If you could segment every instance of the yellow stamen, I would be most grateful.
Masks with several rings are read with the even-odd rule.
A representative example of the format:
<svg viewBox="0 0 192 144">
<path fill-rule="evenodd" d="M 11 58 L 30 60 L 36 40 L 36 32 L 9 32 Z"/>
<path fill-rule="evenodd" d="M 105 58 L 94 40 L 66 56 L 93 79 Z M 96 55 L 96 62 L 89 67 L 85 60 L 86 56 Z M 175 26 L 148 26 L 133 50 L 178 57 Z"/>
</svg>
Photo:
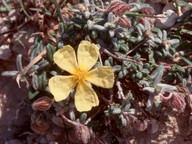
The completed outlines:
<svg viewBox="0 0 192 144">
<path fill-rule="evenodd" d="M 76 70 L 76 72 L 74 74 L 74 78 L 77 83 L 80 83 L 85 80 L 85 78 L 88 72 L 84 70 L 80 69 Z"/>
</svg>

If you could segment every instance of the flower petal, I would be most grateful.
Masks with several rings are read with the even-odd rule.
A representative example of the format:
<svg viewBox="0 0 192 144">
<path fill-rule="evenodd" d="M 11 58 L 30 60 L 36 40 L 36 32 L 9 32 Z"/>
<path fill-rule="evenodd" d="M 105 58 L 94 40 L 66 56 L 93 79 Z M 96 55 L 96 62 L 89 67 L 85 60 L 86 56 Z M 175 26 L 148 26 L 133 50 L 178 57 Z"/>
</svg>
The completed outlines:
<svg viewBox="0 0 192 144">
<path fill-rule="evenodd" d="M 112 88 L 114 84 L 114 74 L 111 67 L 107 66 L 100 66 L 102 67 L 98 67 L 88 72 L 88 74 L 85 79 L 91 83 L 99 87 L 108 88 Z"/>
<path fill-rule="evenodd" d="M 83 81 L 83 82 L 78 84 L 77 87 L 75 95 L 75 105 L 78 111 L 82 112 L 83 111 L 87 111 L 91 110 L 92 107 L 97 106 L 99 105 L 99 101 L 97 95 L 93 89 L 91 88 L 87 82 Z"/>
<path fill-rule="evenodd" d="M 56 102 L 61 101 L 67 98 L 72 89 L 76 86 L 76 82 L 74 81 L 73 76 L 56 76 L 52 77 L 49 81 L 49 85 L 48 83 L 50 90 L 50 91 L 53 95 Z"/>
<path fill-rule="evenodd" d="M 81 43 L 79 45 L 77 54 L 79 67 L 87 71 L 91 69 L 96 63 L 98 59 L 99 51 L 99 50 L 98 46 L 94 44 L 89 42 L 90 41 L 81 41 Z"/>
<path fill-rule="evenodd" d="M 54 54 L 53 59 L 54 57 L 54 62 L 62 69 L 72 74 L 74 74 L 74 73 L 78 67 L 77 63 L 76 56 L 74 49 L 69 45 L 65 46 L 63 46 L 65 47 L 60 49 Z"/>
</svg>

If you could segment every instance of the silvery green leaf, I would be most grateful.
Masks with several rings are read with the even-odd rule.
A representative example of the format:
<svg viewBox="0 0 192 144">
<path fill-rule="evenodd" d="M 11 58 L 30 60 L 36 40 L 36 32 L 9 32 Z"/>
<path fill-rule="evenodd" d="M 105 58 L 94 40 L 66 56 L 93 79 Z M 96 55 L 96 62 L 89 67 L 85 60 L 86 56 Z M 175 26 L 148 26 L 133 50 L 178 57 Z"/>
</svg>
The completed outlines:
<svg viewBox="0 0 192 144">
<path fill-rule="evenodd" d="M 152 34 L 148 36 L 150 39 L 150 40 L 154 41 L 155 38 L 153 34 Z"/>
<path fill-rule="evenodd" d="M 115 52 L 116 55 L 120 58 L 126 58 L 126 55 L 120 52 Z"/>
<path fill-rule="evenodd" d="M 154 47 L 158 47 L 158 45 L 153 42 L 154 41 L 150 39 L 146 42 L 151 46 Z"/>
<path fill-rule="evenodd" d="M 64 25 L 61 21 L 59 24 L 59 30 L 58 30 L 60 34 L 63 34 L 65 30 L 64 29 Z"/>
<path fill-rule="evenodd" d="M 156 54 L 161 57 L 164 55 L 159 51 L 155 51 L 155 55 Z"/>
<path fill-rule="evenodd" d="M 155 92 L 155 88 L 151 87 L 144 87 L 143 90 L 146 91 L 151 92 L 149 93 L 154 93 Z"/>
<path fill-rule="evenodd" d="M 111 57 L 108 58 L 110 65 L 113 65 L 113 58 Z"/>
<path fill-rule="evenodd" d="M 141 28 L 137 25 L 136 27 L 138 32 L 138 35 L 143 35 L 143 32 Z"/>
<path fill-rule="evenodd" d="M 49 73 L 53 76 L 55 76 L 59 74 L 55 71 L 50 71 Z"/>
<path fill-rule="evenodd" d="M 126 51 L 124 52 L 128 52 L 129 48 L 128 49 L 128 45 L 123 43 L 124 44 L 120 44 L 120 49 Z"/>
<path fill-rule="evenodd" d="M 109 62 L 109 60 L 105 60 L 104 65 L 107 66 L 111 66 Z"/>
<path fill-rule="evenodd" d="M 129 112 L 129 110 L 131 106 L 131 104 L 129 103 L 127 104 L 124 106 L 123 105 L 122 111 L 125 112 Z"/>
<path fill-rule="evenodd" d="M 46 72 L 43 72 L 42 75 L 42 80 L 43 88 L 45 88 L 47 84 L 48 83 L 47 78 Z"/>
<path fill-rule="evenodd" d="M 187 29 L 183 29 L 182 28 L 181 33 L 187 34 L 192 36 L 192 31 L 191 31 Z"/>
<path fill-rule="evenodd" d="M 182 86 L 185 87 L 187 86 L 187 81 L 188 80 L 184 79 L 182 81 Z"/>
<path fill-rule="evenodd" d="M 187 79 L 188 82 L 190 83 L 192 80 L 192 76 L 190 74 Z"/>
<path fill-rule="evenodd" d="M 85 18 L 88 19 L 90 18 L 91 14 L 89 11 L 85 11 L 84 14 Z"/>
<path fill-rule="evenodd" d="M 165 49 L 162 49 L 168 52 L 170 48 L 170 45 L 165 45 Z"/>
<path fill-rule="evenodd" d="M 132 80 L 135 80 L 136 75 L 137 74 L 133 73 L 131 75 Z"/>
<path fill-rule="evenodd" d="M 170 85 L 162 83 L 158 83 L 157 86 L 157 88 L 160 88 L 161 90 L 170 91 L 178 91 L 177 87 L 175 86 Z"/>
<path fill-rule="evenodd" d="M 144 38 L 144 36 L 142 35 L 138 35 L 137 40 L 137 42 L 139 42 L 143 40 Z"/>
<path fill-rule="evenodd" d="M 141 57 L 141 55 L 137 53 L 133 56 L 134 61 L 135 60 L 139 60 Z"/>
<path fill-rule="evenodd" d="M 31 91 L 28 92 L 28 97 L 30 100 L 36 97 L 40 92 L 39 91 L 35 91 L 34 93 Z"/>
<path fill-rule="evenodd" d="M 91 36 L 93 39 L 97 39 L 98 37 L 98 31 L 94 30 L 92 31 L 91 32 Z"/>
<path fill-rule="evenodd" d="M 98 23 L 104 20 L 104 18 L 100 17 L 94 17 L 94 23 Z"/>
<path fill-rule="evenodd" d="M 157 34 L 160 39 L 162 40 L 163 38 L 163 34 L 161 30 L 159 29 Z"/>
<path fill-rule="evenodd" d="M 132 99 L 133 95 L 131 91 L 129 89 L 129 91 L 126 95 L 127 99 L 126 100 L 130 101 Z"/>
<path fill-rule="evenodd" d="M 140 84 L 144 86 L 145 87 L 149 87 L 149 85 L 150 85 L 148 81 L 142 80 L 140 80 L 139 83 Z"/>
<path fill-rule="evenodd" d="M 122 66 L 118 65 L 116 65 L 112 67 L 114 73 L 115 72 L 119 72 L 122 68 Z"/>
<path fill-rule="evenodd" d="M 142 73 L 145 74 L 149 74 L 150 73 L 148 69 L 142 69 Z"/>
<path fill-rule="evenodd" d="M 163 54 L 165 57 L 170 56 L 171 57 L 172 56 L 168 50 L 162 49 Z"/>
<path fill-rule="evenodd" d="M 43 84 L 42 75 L 39 75 L 38 78 L 38 84 L 39 88 L 37 89 L 42 90 L 43 88 Z"/>
<path fill-rule="evenodd" d="M 151 31 L 155 33 L 159 33 L 158 32 L 160 29 L 156 27 L 153 27 Z"/>
<path fill-rule="evenodd" d="M 35 58 L 36 54 L 36 49 L 35 48 L 31 50 L 30 58 L 30 62 Z"/>
<path fill-rule="evenodd" d="M 39 68 L 39 66 L 37 65 L 33 65 L 29 70 L 27 73 L 30 74 L 37 71 Z"/>
<path fill-rule="evenodd" d="M 125 99 L 121 102 L 121 106 L 124 107 L 127 105 L 127 106 L 131 106 L 126 104 L 130 104 L 132 97 L 133 97 L 131 92 L 129 91 L 128 95 L 127 93 L 126 95 L 126 99 Z"/>
<path fill-rule="evenodd" d="M 142 71 L 143 69 L 143 64 L 138 64 L 137 66 L 139 71 Z"/>
<path fill-rule="evenodd" d="M 135 63 L 131 63 L 130 68 L 132 70 L 137 70 L 137 65 Z"/>
<path fill-rule="evenodd" d="M 103 26 L 99 25 L 96 24 L 92 26 L 92 28 L 100 31 L 105 31 L 107 29 Z"/>
<path fill-rule="evenodd" d="M 44 69 L 45 67 L 49 65 L 49 62 L 46 60 L 42 60 L 42 61 L 38 63 L 39 69 L 40 70 Z"/>
<path fill-rule="evenodd" d="M 161 65 L 155 69 L 150 76 L 153 80 L 153 86 L 155 86 L 160 82 L 162 77 L 164 73 L 164 67 L 165 66 Z"/>
<path fill-rule="evenodd" d="M 171 47 L 176 48 L 178 45 L 179 47 L 180 41 L 179 39 L 172 39 L 170 40 L 171 46 Z"/>
<path fill-rule="evenodd" d="M 182 66 L 174 64 L 171 69 L 172 71 L 177 72 L 185 73 L 185 70 Z"/>
<path fill-rule="evenodd" d="M 22 71 L 23 70 L 22 61 L 22 54 L 18 54 L 16 60 L 16 66 L 18 71 Z"/>
<path fill-rule="evenodd" d="M 130 36 L 128 40 L 131 42 L 135 43 L 137 40 L 137 38 L 136 38 L 132 36 L 131 37 Z"/>
<path fill-rule="evenodd" d="M 192 66 L 192 61 L 191 61 L 186 58 L 182 56 L 180 56 L 182 60 L 186 62 L 188 64 Z"/>
<path fill-rule="evenodd" d="M 182 81 L 183 77 L 181 73 L 177 72 L 175 73 L 177 77 L 179 80 L 180 81 Z"/>
<path fill-rule="evenodd" d="M 161 39 L 166 40 L 167 40 L 167 31 L 163 30 L 163 38 Z"/>
<path fill-rule="evenodd" d="M 150 51 L 149 54 L 148 58 L 149 56 L 149 62 L 153 64 L 155 64 L 154 53 L 153 51 Z"/>
<path fill-rule="evenodd" d="M 114 30 L 109 30 L 109 35 L 110 37 L 114 37 L 115 33 Z"/>
<path fill-rule="evenodd" d="M 122 114 L 118 116 L 120 117 L 118 118 L 120 122 L 119 122 L 121 126 L 126 126 L 127 124 L 127 120 Z"/>
<path fill-rule="evenodd" d="M 129 109 L 129 114 L 135 114 L 136 113 L 135 109 Z"/>
<path fill-rule="evenodd" d="M 42 46 L 43 42 L 41 41 L 39 41 L 35 47 L 36 53 L 36 55 L 35 56 L 42 51 L 43 44 Z"/>
<path fill-rule="evenodd" d="M 104 24 L 104 27 L 108 29 L 115 29 L 116 27 L 117 26 L 113 23 L 108 22 Z"/>
<path fill-rule="evenodd" d="M 77 13 L 81 13 L 82 12 L 78 9 L 70 9 L 71 12 Z"/>
<path fill-rule="evenodd" d="M 111 113 L 114 114 L 120 114 L 121 113 L 121 109 L 117 107 L 115 107 L 112 111 Z"/>
<path fill-rule="evenodd" d="M 123 61 L 122 65 L 125 67 L 129 68 L 130 66 L 130 62 L 128 61 Z"/>
<path fill-rule="evenodd" d="M 84 124 L 85 123 L 87 118 L 87 114 L 86 113 L 82 113 L 80 116 L 80 123 Z"/>
<path fill-rule="evenodd" d="M 144 76 L 143 75 L 140 71 L 136 73 L 136 78 L 140 79 Z"/>
<path fill-rule="evenodd" d="M 146 69 L 150 69 L 150 67 L 151 67 L 149 63 L 144 63 L 143 67 Z"/>
<path fill-rule="evenodd" d="M 141 36 L 145 30 L 146 30 L 143 24 L 139 23 L 136 27 L 140 29 L 142 32 L 142 33 Z"/>
<path fill-rule="evenodd" d="M 53 60 L 53 54 L 55 53 L 56 49 L 56 47 L 52 46 L 54 45 L 48 44 L 46 48 L 47 50 L 47 56 L 48 60 L 52 62 Z"/>
<path fill-rule="evenodd" d="M 74 111 L 70 111 L 69 114 L 70 119 L 73 121 L 77 120 L 76 119 Z"/>
<path fill-rule="evenodd" d="M 18 71 L 5 71 L 1 73 L 1 76 L 10 77 L 16 76 L 17 73 L 18 75 Z"/>
<path fill-rule="evenodd" d="M 88 29 L 91 30 L 94 24 L 91 20 L 88 20 L 87 23 Z"/>
<path fill-rule="evenodd" d="M 161 44 L 162 43 L 161 39 L 157 38 L 154 38 L 154 42 L 159 43 L 157 44 Z"/>
<path fill-rule="evenodd" d="M 128 73 L 127 69 L 124 68 L 119 72 L 118 77 L 120 79 L 124 78 L 127 74 Z"/>
<path fill-rule="evenodd" d="M 151 93 L 150 93 L 147 101 L 146 106 L 148 110 L 151 110 L 152 106 L 153 108 L 154 99 L 154 95 Z"/>
<path fill-rule="evenodd" d="M 185 0 L 176 0 L 177 5 L 183 7 L 190 7 L 188 8 L 192 9 L 192 7 L 189 3 L 184 1 Z"/>
<path fill-rule="evenodd" d="M 122 33 L 116 33 L 116 37 L 120 39 L 124 38 L 124 34 Z"/>
<path fill-rule="evenodd" d="M 36 74 L 32 76 L 32 82 L 31 80 L 32 84 L 32 87 L 36 90 L 40 89 L 39 88 L 38 78 Z"/>
<path fill-rule="evenodd" d="M 107 21 L 109 22 L 113 22 L 114 20 L 114 16 L 112 12 L 109 12 L 108 16 L 107 17 Z"/>
</svg>

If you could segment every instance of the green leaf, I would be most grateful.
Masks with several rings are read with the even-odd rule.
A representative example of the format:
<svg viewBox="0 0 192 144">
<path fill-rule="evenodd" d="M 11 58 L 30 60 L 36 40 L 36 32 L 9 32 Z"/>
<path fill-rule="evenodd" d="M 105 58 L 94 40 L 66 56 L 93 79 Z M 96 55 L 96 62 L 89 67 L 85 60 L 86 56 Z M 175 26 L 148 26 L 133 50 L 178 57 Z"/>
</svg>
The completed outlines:
<svg viewBox="0 0 192 144">
<path fill-rule="evenodd" d="M 23 70 L 22 61 L 22 54 L 18 54 L 16 60 L 16 66 L 18 71 L 22 71 Z"/>
<path fill-rule="evenodd" d="M 190 4 L 182 0 L 176 0 L 177 5 L 183 7 L 189 7 L 191 10 L 192 6 L 190 5 L 188 5 Z"/>
<path fill-rule="evenodd" d="M 85 123 L 87 118 L 87 114 L 86 113 L 82 113 L 80 116 L 80 123 L 84 124 Z"/>
<path fill-rule="evenodd" d="M 150 75 L 153 80 L 153 86 L 155 86 L 160 82 L 164 72 L 164 67 L 165 66 L 161 65 L 155 69 L 151 75 Z"/>
<path fill-rule="evenodd" d="M 182 60 L 186 62 L 187 64 L 192 65 L 192 61 L 191 61 L 186 58 L 182 56 L 180 56 Z"/>
<path fill-rule="evenodd" d="M 174 64 L 171 69 L 173 72 L 178 72 L 185 73 L 185 70 L 182 66 Z"/>
<path fill-rule="evenodd" d="M 30 92 L 29 90 L 28 97 L 30 100 L 36 97 L 40 92 L 39 91 L 35 91 L 34 94 L 31 90 Z"/>
</svg>

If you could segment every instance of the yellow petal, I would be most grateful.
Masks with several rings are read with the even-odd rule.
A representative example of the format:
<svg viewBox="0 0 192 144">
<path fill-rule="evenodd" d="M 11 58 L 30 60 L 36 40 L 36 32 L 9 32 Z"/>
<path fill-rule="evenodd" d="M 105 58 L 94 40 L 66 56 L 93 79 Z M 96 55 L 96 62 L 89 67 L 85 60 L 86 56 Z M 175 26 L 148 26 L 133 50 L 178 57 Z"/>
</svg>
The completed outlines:
<svg viewBox="0 0 192 144">
<path fill-rule="evenodd" d="M 56 76 L 52 77 L 49 81 L 48 86 L 49 84 L 50 91 L 54 97 L 55 101 L 61 101 L 67 98 L 72 89 L 76 86 L 76 84 L 74 80 L 73 76 Z"/>
<path fill-rule="evenodd" d="M 102 67 L 98 67 L 88 72 L 88 74 L 85 79 L 91 83 L 99 87 L 108 88 L 112 88 L 114 84 L 114 74 L 111 67 L 107 66 L 100 66 Z"/>
<path fill-rule="evenodd" d="M 76 55 L 74 49 L 69 45 L 65 46 L 63 46 L 65 47 L 60 49 L 54 54 L 53 59 L 54 57 L 54 62 L 62 69 L 72 74 L 74 74 L 74 73 L 78 67 L 77 64 Z"/>
<path fill-rule="evenodd" d="M 97 95 L 93 89 L 91 88 L 87 82 L 83 81 L 83 82 L 78 84 L 77 87 L 75 95 L 75 105 L 78 111 L 82 112 L 83 111 L 90 111 L 92 107 L 98 106 L 99 105 L 99 101 Z"/>
<path fill-rule="evenodd" d="M 99 50 L 98 46 L 94 44 L 89 42 L 90 41 L 81 41 L 81 43 L 79 45 L 77 54 L 79 67 L 82 69 L 86 70 L 87 71 L 91 69 L 96 63 L 98 59 L 99 51 Z"/>
</svg>

